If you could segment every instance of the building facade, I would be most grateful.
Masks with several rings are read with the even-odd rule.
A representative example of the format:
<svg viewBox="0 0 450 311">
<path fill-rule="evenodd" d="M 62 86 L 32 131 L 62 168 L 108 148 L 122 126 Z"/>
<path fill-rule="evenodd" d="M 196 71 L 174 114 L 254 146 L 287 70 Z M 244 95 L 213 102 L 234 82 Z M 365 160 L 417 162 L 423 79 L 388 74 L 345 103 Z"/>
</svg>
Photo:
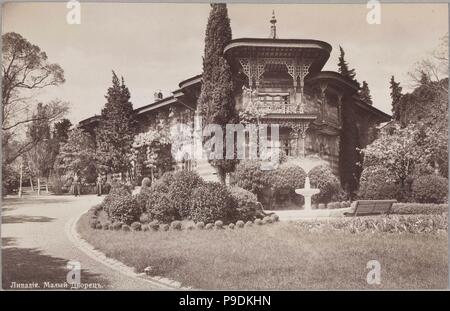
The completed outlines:
<svg viewBox="0 0 450 311">
<path fill-rule="evenodd" d="M 343 129 L 343 112 L 346 105 L 354 111 L 356 125 L 358 129 L 359 145 L 364 148 L 373 138 L 372 130 L 380 123 L 390 121 L 390 116 L 358 98 L 358 85 L 336 72 L 321 70 L 329 59 L 332 48 L 327 42 L 305 39 L 277 39 L 275 17 L 271 19 L 271 36 L 267 38 L 244 38 L 232 40 L 225 48 L 223 53 L 231 68 L 235 87 L 235 101 L 237 111 L 242 112 L 251 107 L 259 112 L 258 122 L 269 124 L 280 124 L 280 148 L 285 155 L 299 160 L 314 157 L 328 163 L 337 175 L 340 152 L 340 139 Z M 156 92 L 154 101 L 135 110 L 140 132 L 144 132 L 155 126 L 161 118 L 189 124 L 193 122 L 201 89 L 202 79 L 200 74 L 179 83 L 179 88 L 169 96 L 163 97 L 160 92 Z M 197 161 L 189 159 L 176 164 L 180 168 L 198 170 L 201 175 L 206 176 L 213 174 L 207 161 Z M 92 132 L 101 117 L 95 116 L 80 122 L 80 126 Z"/>
</svg>

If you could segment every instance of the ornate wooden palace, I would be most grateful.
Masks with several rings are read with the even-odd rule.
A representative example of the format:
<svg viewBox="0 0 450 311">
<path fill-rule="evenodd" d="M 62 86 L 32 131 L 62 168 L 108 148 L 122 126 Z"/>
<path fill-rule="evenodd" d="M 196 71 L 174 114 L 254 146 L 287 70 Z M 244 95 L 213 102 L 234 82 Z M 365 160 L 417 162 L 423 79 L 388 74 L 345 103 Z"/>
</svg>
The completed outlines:
<svg viewBox="0 0 450 311">
<path fill-rule="evenodd" d="M 272 16 L 271 25 L 271 36 L 267 38 L 244 38 L 232 40 L 224 49 L 224 55 L 231 66 L 236 87 L 236 108 L 241 112 L 252 104 L 261 114 L 260 122 L 280 125 L 280 147 L 286 155 L 299 159 L 313 155 L 329 163 L 333 170 L 337 173 L 339 154 L 339 144 L 342 127 L 342 113 L 344 105 L 351 105 L 356 116 L 354 121 L 359 130 L 360 145 L 364 147 L 370 140 L 370 129 L 382 122 L 390 121 L 390 116 L 357 98 L 358 85 L 337 73 L 329 71 L 321 71 L 329 58 L 332 48 L 327 42 L 305 39 L 278 39 L 276 33 L 276 20 Z M 140 131 L 144 132 L 162 117 L 171 118 L 180 122 L 192 122 L 196 110 L 196 106 L 202 83 L 201 74 L 180 83 L 178 89 L 170 96 L 163 98 L 160 93 L 156 94 L 154 102 L 135 110 L 140 126 Z M 80 125 L 88 130 L 93 128 L 98 120 L 98 116 L 81 121 Z M 186 167 L 206 170 L 205 165 L 197 163 L 190 163 Z"/>
</svg>

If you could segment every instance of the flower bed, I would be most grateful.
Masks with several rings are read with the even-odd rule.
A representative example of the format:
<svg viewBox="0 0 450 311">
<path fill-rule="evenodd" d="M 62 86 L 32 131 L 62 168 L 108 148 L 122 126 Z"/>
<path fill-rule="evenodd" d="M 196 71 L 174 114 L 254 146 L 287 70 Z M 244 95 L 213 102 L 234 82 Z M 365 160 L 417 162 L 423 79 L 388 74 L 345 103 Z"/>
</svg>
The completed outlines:
<svg viewBox="0 0 450 311">
<path fill-rule="evenodd" d="M 430 233 L 434 234 L 448 231 L 448 212 L 441 214 L 417 215 L 406 215 L 374 216 L 359 217 L 337 218 L 330 220 L 312 220 L 299 221 L 297 225 L 309 231 L 323 231 L 336 230 L 351 233 L 360 233 L 364 232 L 375 233 L 411 233 L 415 234 L 426 233 Z"/>
</svg>

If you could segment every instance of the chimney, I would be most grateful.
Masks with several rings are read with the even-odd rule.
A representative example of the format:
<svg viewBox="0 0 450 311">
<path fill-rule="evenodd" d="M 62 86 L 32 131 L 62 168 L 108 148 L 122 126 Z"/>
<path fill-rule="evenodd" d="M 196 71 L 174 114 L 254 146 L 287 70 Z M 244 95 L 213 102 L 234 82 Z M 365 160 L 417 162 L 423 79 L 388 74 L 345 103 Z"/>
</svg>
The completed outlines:
<svg viewBox="0 0 450 311">
<path fill-rule="evenodd" d="M 156 92 L 155 90 L 154 97 L 155 102 L 160 100 L 163 99 L 163 93 L 159 90 L 157 90 Z"/>
</svg>

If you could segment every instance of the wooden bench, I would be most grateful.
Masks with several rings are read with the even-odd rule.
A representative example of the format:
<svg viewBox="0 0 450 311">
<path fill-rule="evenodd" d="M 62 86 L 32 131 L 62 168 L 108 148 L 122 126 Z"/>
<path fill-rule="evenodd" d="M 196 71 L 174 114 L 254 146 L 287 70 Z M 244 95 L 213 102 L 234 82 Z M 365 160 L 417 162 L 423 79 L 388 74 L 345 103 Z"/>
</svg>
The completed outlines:
<svg viewBox="0 0 450 311">
<path fill-rule="evenodd" d="M 391 210 L 393 203 L 398 202 L 395 200 L 357 200 L 352 204 L 351 211 L 343 214 L 346 216 L 359 216 L 366 215 L 389 214 Z"/>
</svg>

